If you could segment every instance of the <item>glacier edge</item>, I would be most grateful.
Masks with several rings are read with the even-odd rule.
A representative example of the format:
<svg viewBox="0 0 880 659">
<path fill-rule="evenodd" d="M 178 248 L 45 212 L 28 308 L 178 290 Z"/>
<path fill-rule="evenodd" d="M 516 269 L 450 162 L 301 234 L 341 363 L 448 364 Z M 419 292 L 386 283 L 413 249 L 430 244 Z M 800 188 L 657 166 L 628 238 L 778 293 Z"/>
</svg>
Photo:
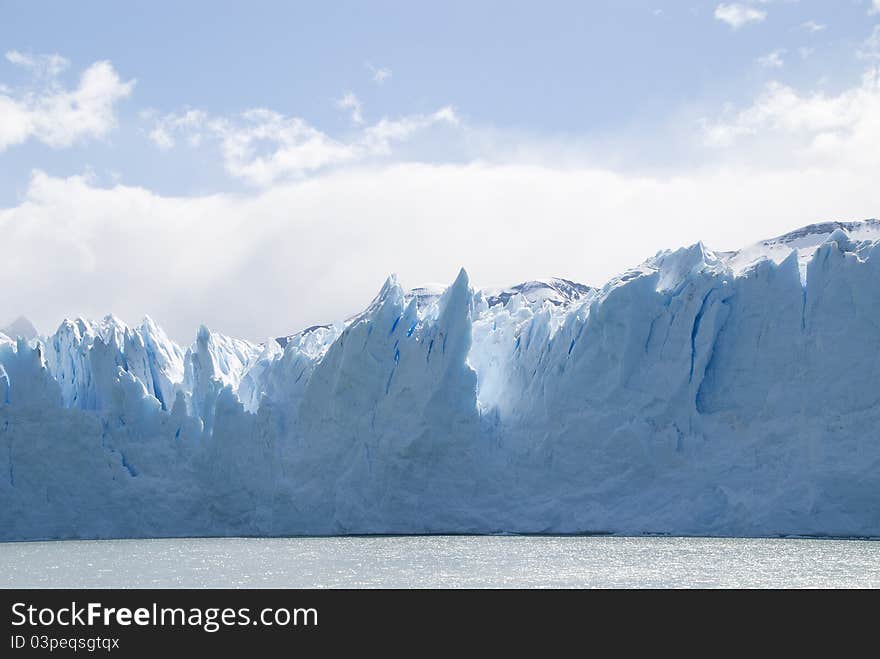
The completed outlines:
<svg viewBox="0 0 880 659">
<path fill-rule="evenodd" d="M 256 344 L 200 328 L 192 346 L 178 346 L 149 318 L 132 328 L 117 318 L 65 320 L 51 337 L 0 337 L 0 539 L 387 533 L 616 533 L 620 534 L 880 536 L 880 222 L 817 224 L 732 253 L 714 252 L 703 244 L 662 252 L 597 289 L 561 279 L 524 283 L 503 291 L 474 290 L 464 269 L 448 288 L 404 290 L 393 275 L 365 310 L 347 321 Z"/>
</svg>

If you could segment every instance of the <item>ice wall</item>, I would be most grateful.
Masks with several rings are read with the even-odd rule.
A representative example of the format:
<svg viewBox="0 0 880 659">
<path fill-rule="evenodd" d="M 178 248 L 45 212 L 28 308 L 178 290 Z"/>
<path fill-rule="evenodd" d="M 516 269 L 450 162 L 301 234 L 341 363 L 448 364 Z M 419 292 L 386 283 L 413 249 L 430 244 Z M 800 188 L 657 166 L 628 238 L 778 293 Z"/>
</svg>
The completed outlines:
<svg viewBox="0 0 880 659">
<path fill-rule="evenodd" d="M 192 347 L 176 346 L 150 318 L 134 329 L 110 315 L 99 323 L 65 320 L 54 335 L 35 341 L 0 337 L 0 539 L 43 538 L 445 532 L 631 533 L 880 536 L 880 223 L 819 224 L 733 253 L 715 253 L 702 244 L 659 254 L 597 289 L 562 280 L 530 282 L 502 291 L 474 291 L 464 270 L 445 291 L 424 288 L 407 293 L 392 276 L 364 312 L 347 321 L 255 345 L 201 328 Z"/>
</svg>

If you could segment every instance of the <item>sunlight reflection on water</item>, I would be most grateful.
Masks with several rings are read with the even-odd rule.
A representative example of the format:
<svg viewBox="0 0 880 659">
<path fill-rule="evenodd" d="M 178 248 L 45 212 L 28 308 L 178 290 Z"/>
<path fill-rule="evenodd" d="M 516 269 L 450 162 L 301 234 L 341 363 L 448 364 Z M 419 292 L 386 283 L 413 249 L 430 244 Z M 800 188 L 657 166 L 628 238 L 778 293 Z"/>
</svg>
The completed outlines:
<svg viewBox="0 0 880 659">
<path fill-rule="evenodd" d="M 175 539 L 0 543 L 0 587 L 452 587 L 880 587 L 880 543 L 868 541 L 801 539 L 759 539 L 474 536 L 391 536 L 387 537 Z"/>
</svg>

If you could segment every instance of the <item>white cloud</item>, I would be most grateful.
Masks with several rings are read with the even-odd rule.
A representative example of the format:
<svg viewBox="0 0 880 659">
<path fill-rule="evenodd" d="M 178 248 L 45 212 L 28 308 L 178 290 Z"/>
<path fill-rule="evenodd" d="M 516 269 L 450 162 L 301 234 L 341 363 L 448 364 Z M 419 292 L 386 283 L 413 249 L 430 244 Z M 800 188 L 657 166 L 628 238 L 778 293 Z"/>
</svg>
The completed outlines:
<svg viewBox="0 0 880 659">
<path fill-rule="evenodd" d="M 258 186 L 268 186 L 285 177 L 300 177 L 310 172 L 331 166 L 343 164 L 356 160 L 358 156 L 357 150 L 351 145 L 335 140 L 299 118 L 288 118 L 278 113 L 263 109 L 254 109 L 243 113 L 237 120 L 219 119 L 210 121 L 211 129 L 219 136 L 226 169 L 231 175 Z M 258 147 L 263 144 L 270 145 L 268 152 L 261 152 Z"/>
<path fill-rule="evenodd" d="M 736 30 L 752 22 L 760 22 L 766 19 L 767 11 L 739 3 L 733 3 L 729 4 L 721 3 L 715 9 L 714 16 L 716 19 L 726 23 Z"/>
<path fill-rule="evenodd" d="M 295 184 L 283 184 L 249 195 L 213 195 L 190 198 L 166 197 L 135 187 L 98 188 L 81 177 L 62 179 L 36 173 L 23 202 L 0 212 L 6 271 L 18 273 L 16 285 L 0 288 L 0 307 L 32 318 L 41 327 L 54 328 L 64 316 L 84 314 L 98 318 L 111 311 L 131 322 L 148 312 L 181 340 L 192 341 L 198 324 L 256 339 L 346 317 L 366 305 L 392 270 L 408 287 L 428 281 L 451 282 L 460 266 L 467 267 L 476 285 L 503 285 L 554 274 L 596 285 L 661 249 L 703 240 L 716 249 L 732 249 L 825 218 L 855 219 L 876 214 L 876 154 L 874 167 L 848 166 L 766 168 L 752 165 L 703 168 L 663 177 L 629 175 L 599 168 L 485 164 L 431 165 L 410 163 L 338 171 Z"/>
<path fill-rule="evenodd" d="M 203 130 L 209 116 L 201 110 L 189 109 L 179 114 L 172 113 L 159 118 L 155 123 L 153 128 L 148 135 L 150 140 L 161 149 L 168 150 L 175 146 L 177 134 L 183 135 L 191 146 L 198 146 L 201 142 Z"/>
<path fill-rule="evenodd" d="M 358 98 L 353 92 L 350 91 L 345 93 L 343 97 L 339 99 L 336 103 L 339 108 L 351 111 L 350 112 L 350 117 L 353 123 L 358 124 L 362 124 L 364 120 L 362 112 L 363 108 L 361 101 Z"/>
<path fill-rule="evenodd" d="M 453 108 L 447 106 L 431 114 L 425 115 L 411 115 L 394 120 L 384 119 L 373 125 L 366 128 L 358 143 L 367 153 L 375 155 L 385 155 L 390 154 L 393 143 L 405 141 L 418 132 L 437 124 L 459 125 L 459 119 Z"/>
<path fill-rule="evenodd" d="M 394 145 L 412 138 L 416 133 L 436 125 L 458 125 L 458 118 L 452 108 L 447 107 L 426 115 L 410 115 L 395 119 L 383 119 L 374 124 L 361 127 L 357 133 L 345 140 L 334 138 L 297 117 L 288 117 L 267 109 L 252 109 L 233 117 L 212 117 L 203 111 L 190 110 L 185 113 L 165 115 L 156 120 L 149 136 L 158 147 L 167 149 L 176 145 L 175 134 L 186 134 L 190 144 L 198 144 L 205 138 L 212 138 L 220 148 L 226 172 L 255 186 L 267 187 L 285 179 L 298 179 L 329 168 L 352 164 L 373 157 L 390 156 Z"/>
<path fill-rule="evenodd" d="M 858 51 L 857 54 L 860 59 L 871 60 L 880 60 L 880 25 L 875 25 L 871 34 Z"/>
<path fill-rule="evenodd" d="M 54 77 L 58 75 L 68 68 L 70 63 L 67 59 L 57 54 L 39 55 L 28 55 L 12 49 L 5 54 L 6 59 L 11 63 L 30 70 L 39 76 Z"/>
<path fill-rule="evenodd" d="M 817 33 L 825 30 L 827 26 L 819 23 L 813 20 L 808 20 L 800 25 L 801 29 L 810 33 Z"/>
<path fill-rule="evenodd" d="M 12 50 L 5 57 L 12 63 L 31 69 L 40 85 L 37 89 L 14 90 L 4 87 L 0 90 L 0 152 L 11 146 L 35 139 L 54 148 L 68 147 L 84 140 L 105 137 L 116 124 L 116 104 L 131 94 L 135 81 L 123 82 L 109 61 L 98 61 L 83 71 L 76 89 L 63 89 L 56 77 L 67 65 L 67 61 L 57 55 L 43 56 L 27 56 Z"/>
<path fill-rule="evenodd" d="M 798 49 L 798 52 L 802 60 L 806 60 L 815 52 L 815 48 L 803 46 Z"/>
<path fill-rule="evenodd" d="M 868 14 L 872 15 L 880 13 L 880 0 L 873 0 L 873 1 L 870 8 Z"/>
<path fill-rule="evenodd" d="M 784 65 L 784 61 L 783 56 L 787 50 L 783 49 L 777 49 L 765 55 L 760 57 L 756 60 L 759 65 L 766 68 L 782 68 Z"/>
<path fill-rule="evenodd" d="M 392 77 L 393 73 L 389 68 L 383 67 L 376 67 L 367 61 L 366 66 L 369 71 L 370 71 L 372 80 L 377 84 L 382 85 L 387 80 Z"/>
<path fill-rule="evenodd" d="M 4 239 L 4 268 L 19 275 L 14 286 L 0 287 L 0 307 L 30 316 L 40 327 L 53 328 L 63 316 L 115 313 L 132 322 L 148 312 L 182 341 L 191 341 L 198 324 L 254 339 L 291 332 L 308 325 L 342 319 L 364 307 L 390 271 L 398 272 L 404 285 L 451 281 L 460 266 L 467 267 L 476 285 L 499 286 L 541 276 L 558 275 L 596 285 L 661 249 L 703 241 L 716 249 L 732 249 L 820 220 L 877 216 L 877 173 L 880 169 L 880 78 L 870 70 L 859 84 L 840 93 L 802 92 L 775 82 L 748 106 L 707 124 L 707 136 L 729 145 L 708 162 L 659 175 L 621 171 L 583 163 L 563 165 L 565 158 L 499 163 L 487 160 L 460 164 L 366 163 L 364 153 L 377 153 L 437 122 L 459 122 L 451 109 L 376 123 L 345 142 L 334 140 L 301 120 L 258 109 L 228 120 L 181 112 L 167 126 L 197 126 L 216 138 L 233 173 L 266 185 L 248 194 L 170 197 L 132 186 L 101 187 L 87 176 L 56 178 L 37 171 L 21 204 L 0 210 L 0 232 Z M 314 176 L 294 182 L 278 177 L 279 172 L 301 171 L 306 166 L 321 168 Z M 266 140 L 273 148 L 261 155 L 256 145 Z M 321 162 L 350 164 L 349 168 L 320 167 Z"/>
<path fill-rule="evenodd" d="M 15 285 L 0 287 L 0 308 L 29 316 L 41 327 L 50 328 L 69 315 L 101 316 L 111 311 L 132 322 L 149 312 L 180 340 L 191 340 L 199 323 L 254 340 L 345 317 L 366 305 L 390 270 L 398 272 L 405 285 L 452 280 L 462 264 L 477 285 L 502 285 L 553 274 L 597 285 L 662 248 L 702 241 L 717 249 L 731 249 L 822 219 L 856 219 L 877 215 L 877 173 L 880 169 L 880 79 L 873 69 L 855 87 L 839 92 L 803 91 L 775 82 L 745 106 L 704 122 L 703 139 L 724 149 L 706 149 L 708 162 L 655 174 L 619 170 L 560 157 L 564 147 L 552 147 L 539 164 L 525 141 L 515 145 L 522 158 L 436 165 L 388 160 L 402 144 L 435 125 L 469 131 L 451 107 L 351 128 L 353 133 L 334 138 L 300 118 L 260 108 L 221 118 L 193 108 L 151 119 L 150 139 L 164 150 L 187 144 L 217 149 L 229 174 L 260 187 L 247 193 L 173 197 L 130 186 L 101 187 L 89 176 L 58 178 L 35 171 L 23 201 L 0 212 L 5 269 L 17 274 Z M 0 142 L 13 125 L 0 120 Z"/>
<path fill-rule="evenodd" d="M 762 159 L 771 158 L 771 151 L 781 154 L 793 164 L 808 167 L 834 162 L 843 167 L 857 164 L 875 173 L 880 167 L 880 76 L 875 68 L 864 73 L 861 84 L 835 95 L 820 91 L 804 93 L 777 82 L 768 84 L 762 94 L 749 106 L 721 119 L 704 122 L 704 136 L 707 144 L 718 147 L 730 147 L 746 140 L 745 149 L 762 148 Z"/>
</svg>

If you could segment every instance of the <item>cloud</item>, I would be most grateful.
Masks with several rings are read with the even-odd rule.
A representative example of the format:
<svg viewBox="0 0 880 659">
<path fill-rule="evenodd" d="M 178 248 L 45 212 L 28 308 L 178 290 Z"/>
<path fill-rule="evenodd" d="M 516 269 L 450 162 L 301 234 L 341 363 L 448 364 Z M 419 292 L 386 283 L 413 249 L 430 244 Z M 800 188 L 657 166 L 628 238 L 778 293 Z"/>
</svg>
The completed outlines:
<svg viewBox="0 0 880 659">
<path fill-rule="evenodd" d="M 802 93 L 789 86 L 776 82 L 770 83 L 752 104 L 725 117 L 711 121 L 703 120 L 703 133 L 707 145 L 728 148 L 746 141 L 748 149 L 762 148 L 761 157 L 765 162 L 775 152 L 782 155 L 794 165 L 807 166 L 826 165 L 833 162 L 842 166 L 857 163 L 875 173 L 880 166 L 880 76 L 876 68 L 864 73 L 860 84 L 835 95 L 820 91 Z"/>
<path fill-rule="evenodd" d="M 196 146 L 200 144 L 204 127 L 208 119 L 208 115 L 200 110 L 188 109 L 179 114 L 171 113 L 157 119 L 152 130 L 147 134 L 150 140 L 161 149 L 166 150 L 173 148 L 176 143 L 176 135 L 183 135 L 191 146 Z M 150 118 L 153 113 L 146 113 L 145 117 Z"/>
<path fill-rule="evenodd" d="M 252 109 L 231 117 L 213 117 L 202 111 L 194 110 L 162 116 L 155 120 L 148 137 L 160 148 L 169 149 L 176 145 L 176 135 L 186 135 L 191 146 L 201 144 L 203 140 L 212 140 L 220 150 L 227 173 L 255 186 L 266 187 L 286 179 L 300 179 L 331 168 L 348 165 L 371 158 L 391 156 L 394 146 L 435 125 L 458 125 L 459 119 L 452 108 L 446 107 L 430 114 L 410 115 L 395 119 L 384 118 L 374 124 L 360 127 L 357 133 L 345 139 L 336 139 L 298 117 L 287 117 L 277 112 L 262 108 Z M 355 105 L 359 118 L 359 105 L 352 100 L 345 107 Z"/>
<path fill-rule="evenodd" d="M 301 118 L 259 108 L 220 117 L 192 107 L 164 116 L 149 114 L 149 138 L 161 149 L 194 147 L 215 150 L 230 175 L 256 186 L 242 193 L 175 197 L 120 183 L 103 188 L 89 175 L 62 178 L 35 171 L 22 201 L 0 211 L 4 267 L 17 275 L 14 284 L 0 288 L 0 308 L 29 316 L 42 328 L 55 327 L 63 316 L 115 313 L 132 322 L 149 312 L 181 341 L 192 340 L 198 323 L 255 340 L 346 317 L 368 303 L 389 271 L 397 271 L 405 285 L 452 281 L 460 265 L 467 267 L 476 285 L 497 286 L 554 274 L 596 285 L 659 250 L 703 240 L 716 249 L 731 249 L 819 220 L 877 216 L 877 173 L 880 169 L 880 81 L 873 64 L 857 85 L 840 91 L 800 90 L 778 82 L 769 83 L 755 99 L 701 121 L 702 129 L 667 147 L 699 149 L 705 159 L 684 158 L 661 173 L 600 165 L 581 152 L 569 159 L 571 145 L 505 135 L 494 140 L 511 148 L 499 157 L 488 148 L 459 163 L 425 164 L 405 155 L 433 126 L 466 134 L 467 140 L 493 142 L 449 107 L 350 127 L 348 133 L 332 136 Z M 0 120 L 0 134 L 15 124 Z"/>
<path fill-rule="evenodd" d="M 857 56 L 861 59 L 868 60 L 880 60 L 880 25 L 875 25 L 872 33 L 857 52 Z"/>
<path fill-rule="evenodd" d="M 389 68 L 381 67 L 376 67 L 368 62 L 365 65 L 370 72 L 372 80 L 377 84 L 382 85 L 384 82 L 392 77 L 393 73 Z"/>
<path fill-rule="evenodd" d="M 334 165 L 344 164 L 356 160 L 359 154 L 354 146 L 335 140 L 299 118 L 288 118 L 278 113 L 264 109 L 254 109 L 243 113 L 237 120 L 219 119 L 210 122 L 211 129 L 221 138 L 221 148 L 227 173 L 258 186 L 268 186 L 287 176 L 300 177 L 310 172 Z M 259 145 L 269 145 L 269 151 L 260 151 Z"/>
<path fill-rule="evenodd" d="M 766 68 L 782 68 L 784 65 L 784 60 L 782 56 L 787 51 L 784 49 L 777 49 L 765 55 L 760 57 L 756 60 L 759 65 Z"/>
<path fill-rule="evenodd" d="M 818 23 L 813 20 L 808 20 L 800 25 L 801 29 L 810 33 L 817 33 L 825 30 L 827 26 L 823 24 Z"/>
<path fill-rule="evenodd" d="M 45 77 L 56 77 L 69 67 L 70 63 L 67 59 L 57 54 L 41 55 L 27 55 L 15 50 L 10 50 L 5 55 L 6 59 L 11 63 L 30 70 L 37 75 Z"/>
<path fill-rule="evenodd" d="M 565 158 L 495 162 L 490 159 L 460 163 L 366 162 L 363 153 L 377 153 L 437 122 L 454 124 L 460 120 L 451 109 L 372 124 L 347 141 L 334 140 L 301 120 L 258 109 L 227 119 L 183 112 L 167 125 L 214 131 L 228 165 L 267 185 L 248 193 L 173 197 L 130 186 L 101 187 L 88 176 L 60 178 L 35 171 L 23 201 L 0 212 L 6 270 L 18 274 L 15 285 L 0 288 L 0 307 L 29 316 L 41 327 L 52 328 L 66 315 L 101 316 L 111 311 L 133 323 L 148 312 L 181 341 L 191 341 L 200 322 L 227 333 L 259 340 L 346 317 L 364 307 L 389 272 L 397 272 L 405 286 L 452 281 L 459 267 L 466 266 L 477 286 L 507 285 L 531 278 L 556 275 L 598 285 L 662 248 L 673 248 L 702 240 L 715 249 L 734 249 L 815 221 L 877 216 L 876 172 L 880 170 L 880 78 L 870 69 L 858 84 L 833 95 L 820 90 L 804 92 L 776 82 L 743 108 L 706 123 L 706 130 L 728 146 L 709 161 L 658 174 L 619 170 L 582 161 L 568 165 Z M 300 171 L 308 160 L 314 168 L 323 162 L 345 162 L 350 166 L 319 168 L 314 175 L 294 181 L 276 177 L 278 171 Z M 256 144 L 268 140 L 274 147 L 260 156 Z"/>
<path fill-rule="evenodd" d="M 459 119 L 453 108 L 447 106 L 431 114 L 423 115 L 423 114 L 407 116 L 396 120 L 383 119 L 366 129 L 358 141 L 359 146 L 369 154 L 378 155 L 390 155 L 392 144 L 410 139 L 415 133 L 437 124 L 458 125 Z"/>
<path fill-rule="evenodd" d="M 873 0 L 871 6 L 868 11 L 869 15 L 872 15 L 880 13 L 880 0 Z"/>
<path fill-rule="evenodd" d="M 191 341 L 199 324 L 254 339 L 292 332 L 308 325 L 342 319 L 366 306 L 390 271 L 398 272 L 404 285 L 415 286 L 428 281 L 451 282 L 460 266 L 466 266 L 477 286 L 505 285 L 536 277 L 557 275 L 597 285 L 661 249 L 703 241 L 717 249 L 733 249 L 820 219 L 854 219 L 876 214 L 876 169 L 852 166 L 766 168 L 752 165 L 701 168 L 662 177 L 627 174 L 601 168 L 524 165 L 399 163 L 386 166 L 340 170 L 298 183 L 287 183 L 247 195 L 214 195 L 185 198 L 162 196 L 141 188 L 121 186 L 98 188 L 83 177 L 57 178 L 36 172 L 21 204 L 0 211 L 6 271 L 18 273 L 15 285 L 0 290 L 1 308 L 28 315 L 39 327 L 54 328 L 64 316 L 83 314 L 98 318 L 111 311 L 132 323 L 148 312 L 180 340 Z"/>
<path fill-rule="evenodd" d="M 11 63 L 30 69 L 39 87 L 15 90 L 4 87 L 0 88 L 0 152 L 33 138 L 53 148 L 68 147 L 88 139 L 103 138 L 116 126 L 116 104 L 131 94 L 135 81 L 123 82 L 109 61 L 95 62 L 82 73 L 76 88 L 69 90 L 61 86 L 56 77 L 67 67 L 67 61 L 57 55 L 29 56 L 12 50 L 5 55 Z"/>
<path fill-rule="evenodd" d="M 364 120 L 362 113 L 363 106 L 361 102 L 355 94 L 349 91 L 341 98 L 336 103 L 338 107 L 350 111 L 350 117 L 353 123 L 358 124 L 362 124 Z"/>
<path fill-rule="evenodd" d="M 798 48 L 798 52 L 802 60 L 806 60 L 815 52 L 815 48 L 803 46 Z"/>
<path fill-rule="evenodd" d="M 721 3 L 715 8 L 714 17 L 718 20 L 726 23 L 735 30 L 753 22 L 763 22 L 766 18 L 767 12 L 764 10 L 738 3 L 733 3 L 729 4 Z"/>
</svg>

